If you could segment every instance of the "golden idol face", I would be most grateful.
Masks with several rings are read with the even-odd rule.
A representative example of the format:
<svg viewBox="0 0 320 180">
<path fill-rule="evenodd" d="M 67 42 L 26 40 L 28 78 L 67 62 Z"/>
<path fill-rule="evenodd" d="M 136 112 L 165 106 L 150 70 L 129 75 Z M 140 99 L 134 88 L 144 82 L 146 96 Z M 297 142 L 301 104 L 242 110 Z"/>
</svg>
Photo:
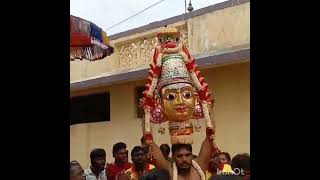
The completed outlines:
<svg viewBox="0 0 320 180">
<path fill-rule="evenodd" d="M 175 49 L 179 50 L 177 48 L 179 41 L 179 35 L 177 34 L 163 34 L 159 39 L 161 46 L 166 49 Z"/>
<path fill-rule="evenodd" d="M 162 88 L 161 92 L 164 110 L 164 113 L 169 120 L 172 121 L 184 121 L 192 118 L 193 116 L 196 101 L 196 97 L 195 88 L 191 85 L 187 83 L 179 83 L 175 84 L 169 85 Z"/>
<path fill-rule="evenodd" d="M 175 34 L 165 34 L 161 36 L 161 42 L 165 43 L 172 42 L 178 42 L 179 38 L 179 36 Z"/>
</svg>

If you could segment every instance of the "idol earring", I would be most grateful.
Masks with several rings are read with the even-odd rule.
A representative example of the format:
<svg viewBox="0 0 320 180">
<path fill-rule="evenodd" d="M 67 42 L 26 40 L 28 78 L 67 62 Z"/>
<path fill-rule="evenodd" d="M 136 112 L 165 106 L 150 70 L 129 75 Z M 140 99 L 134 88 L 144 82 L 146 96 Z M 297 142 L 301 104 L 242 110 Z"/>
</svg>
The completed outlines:
<svg viewBox="0 0 320 180">
<path fill-rule="evenodd" d="M 197 96 L 196 100 L 194 112 L 194 114 L 197 119 L 201 118 L 205 117 L 204 116 L 201 104 L 200 103 L 198 98 Z"/>
<path fill-rule="evenodd" d="M 160 127 L 159 126 L 158 133 L 162 135 L 165 134 L 165 127 L 164 129 L 161 125 L 164 117 L 163 109 L 162 105 L 161 100 L 160 98 L 156 98 L 156 102 L 155 107 L 152 112 L 152 117 L 155 123 L 158 123 Z"/>
</svg>

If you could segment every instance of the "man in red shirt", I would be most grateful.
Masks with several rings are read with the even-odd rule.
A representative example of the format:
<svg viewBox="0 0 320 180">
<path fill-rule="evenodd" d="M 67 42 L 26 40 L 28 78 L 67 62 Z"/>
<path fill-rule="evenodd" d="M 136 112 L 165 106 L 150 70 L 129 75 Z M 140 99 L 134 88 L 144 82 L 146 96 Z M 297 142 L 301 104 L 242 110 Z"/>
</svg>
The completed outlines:
<svg viewBox="0 0 320 180">
<path fill-rule="evenodd" d="M 117 178 L 115 178 L 118 173 L 122 171 L 124 171 L 132 167 L 132 164 L 128 162 L 128 150 L 126 150 L 126 144 L 122 142 L 120 142 L 113 145 L 113 156 L 115 159 L 114 163 L 106 165 L 106 171 L 107 179 L 110 180 L 114 180 Z"/>
</svg>

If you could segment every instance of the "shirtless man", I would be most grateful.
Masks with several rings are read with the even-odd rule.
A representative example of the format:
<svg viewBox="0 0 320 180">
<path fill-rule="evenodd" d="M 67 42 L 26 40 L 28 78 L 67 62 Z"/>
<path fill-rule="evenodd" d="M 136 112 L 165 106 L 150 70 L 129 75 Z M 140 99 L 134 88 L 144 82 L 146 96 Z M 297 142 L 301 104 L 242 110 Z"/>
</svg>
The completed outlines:
<svg viewBox="0 0 320 180">
<path fill-rule="evenodd" d="M 176 144 L 172 145 L 172 150 L 173 158 L 175 162 L 177 169 L 177 180 L 201 180 L 201 176 L 205 174 L 206 170 L 207 170 L 211 155 L 213 152 L 214 148 L 212 140 L 211 141 L 207 135 L 202 144 L 198 157 L 194 161 L 195 163 L 192 162 L 192 146 L 189 144 Z M 155 157 L 156 167 L 165 170 L 169 172 L 170 180 L 174 180 L 174 169 L 170 163 L 166 160 L 161 151 L 159 147 L 154 143 L 150 142 L 150 146 L 151 150 Z M 193 164 L 197 164 L 202 169 L 199 173 L 196 168 Z"/>
</svg>

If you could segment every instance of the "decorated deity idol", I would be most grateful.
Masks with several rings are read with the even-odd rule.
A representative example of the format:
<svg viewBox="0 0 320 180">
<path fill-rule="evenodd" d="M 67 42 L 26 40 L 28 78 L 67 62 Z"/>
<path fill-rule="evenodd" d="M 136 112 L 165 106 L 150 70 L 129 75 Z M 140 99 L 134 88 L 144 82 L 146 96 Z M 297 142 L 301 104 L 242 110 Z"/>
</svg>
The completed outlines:
<svg viewBox="0 0 320 180">
<path fill-rule="evenodd" d="M 148 82 L 146 86 L 146 91 L 143 92 L 144 96 L 142 103 L 145 113 L 145 122 L 144 120 L 145 136 L 147 141 L 153 140 L 150 126 L 150 122 L 155 123 L 162 123 L 169 120 L 169 131 L 171 144 L 176 144 L 180 143 L 189 144 L 193 144 L 192 134 L 194 130 L 199 131 L 200 125 L 198 124 L 194 126 L 190 120 L 193 119 L 200 119 L 204 118 L 206 120 L 207 130 L 214 137 L 214 131 L 211 120 L 209 115 L 209 111 L 212 107 L 213 103 L 213 98 L 208 88 L 208 85 L 200 74 L 198 68 L 185 45 L 179 40 L 180 36 L 180 32 L 175 27 L 165 27 L 159 32 L 157 36 L 160 46 L 155 49 L 153 60 L 149 73 Z M 165 129 L 159 129 L 160 133 Z"/>
<path fill-rule="evenodd" d="M 185 45 L 179 40 L 180 36 L 180 32 L 174 27 L 165 27 L 159 32 L 157 36 L 160 46 L 155 49 L 147 84 L 146 89 L 143 93 L 144 97 L 141 101 L 141 105 L 144 109 L 145 114 L 144 125 L 144 137 L 150 149 L 158 168 L 163 169 L 168 171 L 171 180 L 188 179 L 205 179 L 205 170 L 208 168 L 209 160 L 212 154 L 219 153 L 220 151 L 214 142 L 215 134 L 214 128 L 211 121 L 209 112 L 213 105 L 213 98 L 210 92 L 203 76 L 200 75 L 198 68 Z M 168 121 L 170 139 L 172 146 L 172 152 L 174 161 L 173 166 L 165 160 L 159 148 L 154 141 L 151 129 L 151 123 L 162 123 Z M 193 142 L 192 135 L 194 131 L 200 131 L 200 124 L 193 125 L 191 119 L 204 119 L 206 122 L 206 136 L 202 143 L 198 157 L 192 160 L 192 146 Z M 184 156 L 187 158 L 186 162 L 181 163 L 179 156 Z M 164 134 L 164 128 L 160 128 L 159 132 Z"/>
</svg>

